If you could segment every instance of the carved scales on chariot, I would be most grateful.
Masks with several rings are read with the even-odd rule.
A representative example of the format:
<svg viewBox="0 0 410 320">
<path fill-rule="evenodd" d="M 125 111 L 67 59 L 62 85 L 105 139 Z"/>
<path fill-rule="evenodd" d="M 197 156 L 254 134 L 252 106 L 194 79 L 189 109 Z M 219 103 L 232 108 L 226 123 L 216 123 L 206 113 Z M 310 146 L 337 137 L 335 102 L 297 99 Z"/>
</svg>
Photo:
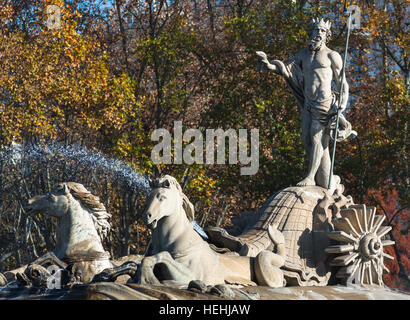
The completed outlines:
<svg viewBox="0 0 410 320">
<path fill-rule="evenodd" d="M 278 192 L 268 199 L 264 205 L 254 216 L 239 236 L 235 237 L 227 233 L 224 229 L 212 227 L 206 230 L 211 242 L 218 246 L 225 247 L 237 252 L 241 255 L 254 257 L 263 250 L 276 250 L 267 232 L 269 225 L 277 226 L 285 238 L 286 260 L 282 269 L 287 285 L 308 286 L 326 286 L 333 273 L 342 283 L 375 284 L 382 285 L 382 272 L 387 270 L 383 263 L 383 258 L 392 259 L 389 255 L 383 252 L 383 247 L 395 243 L 382 238 L 390 231 L 390 227 L 381 226 L 384 217 L 375 214 L 375 208 L 368 208 L 364 205 L 354 205 L 350 196 L 345 197 L 339 188 L 332 196 L 327 189 L 315 186 L 309 187 L 290 187 Z M 343 242 L 341 244 L 333 241 Z"/>
</svg>

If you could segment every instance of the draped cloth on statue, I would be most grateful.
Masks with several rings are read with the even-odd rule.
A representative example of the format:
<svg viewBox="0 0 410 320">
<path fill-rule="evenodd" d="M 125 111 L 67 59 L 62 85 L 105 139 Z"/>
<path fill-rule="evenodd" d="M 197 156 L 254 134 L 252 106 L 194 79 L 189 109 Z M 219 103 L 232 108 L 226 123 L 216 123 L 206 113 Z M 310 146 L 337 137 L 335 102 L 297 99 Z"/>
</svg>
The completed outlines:
<svg viewBox="0 0 410 320">
<path fill-rule="evenodd" d="M 304 88 L 304 81 L 303 72 L 300 66 L 296 63 L 294 59 L 291 59 L 285 63 L 275 60 L 271 63 L 277 66 L 288 85 L 298 104 L 298 108 L 300 112 L 306 107 L 308 107 L 313 119 L 319 120 L 324 125 L 329 128 L 334 132 L 336 117 L 336 108 L 332 107 L 337 103 L 337 95 L 333 92 L 331 101 L 328 101 L 321 103 L 309 101 L 305 101 Z M 343 114 L 340 114 L 339 119 L 339 124 L 337 141 L 341 141 L 349 137 L 352 131 L 352 126 L 346 119 Z M 330 135 L 333 137 L 334 133 Z"/>
</svg>

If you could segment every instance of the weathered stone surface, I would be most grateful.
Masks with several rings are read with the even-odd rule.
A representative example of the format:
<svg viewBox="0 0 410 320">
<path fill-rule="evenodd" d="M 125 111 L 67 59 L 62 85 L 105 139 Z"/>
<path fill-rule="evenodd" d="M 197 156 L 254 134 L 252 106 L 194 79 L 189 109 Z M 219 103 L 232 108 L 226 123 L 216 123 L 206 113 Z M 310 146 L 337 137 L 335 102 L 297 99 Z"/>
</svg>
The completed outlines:
<svg viewBox="0 0 410 320">
<path fill-rule="evenodd" d="M 348 287 L 339 285 L 337 286 L 328 286 L 320 287 L 316 286 L 312 287 L 299 287 L 297 286 L 280 288 L 258 287 L 245 289 L 247 292 L 252 293 L 257 292 L 260 296 L 260 300 L 410 300 L 410 295 L 386 288 L 376 287 L 364 287 L 358 286 Z"/>
<path fill-rule="evenodd" d="M 0 290 L 0 300 L 10 299 L 17 300 L 133 300 L 225 300 L 233 295 L 233 300 L 410 300 L 410 295 L 403 292 L 380 287 L 341 286 L 307 287 L 295 287 L 274 288 L 259 286 L 246 287 L 241 289 L 233 288 L 229 288 L 229 293 L 221 294 L 215 290 L 205 293 L 197 291 L 188 290 L 186 286 L 181 289 L 176 285 L 158 285 L 136 284 L 100 283 L 77 285 L 59 290 L 52 290 L 46 291 L 34 288 L 4 288 Z"/>
</svg>

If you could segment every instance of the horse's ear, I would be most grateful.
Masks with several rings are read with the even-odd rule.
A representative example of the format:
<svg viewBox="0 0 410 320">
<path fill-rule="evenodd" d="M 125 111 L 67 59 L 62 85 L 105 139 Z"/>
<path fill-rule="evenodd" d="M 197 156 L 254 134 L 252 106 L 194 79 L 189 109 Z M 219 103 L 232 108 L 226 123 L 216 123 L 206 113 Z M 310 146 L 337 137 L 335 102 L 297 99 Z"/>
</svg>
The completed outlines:
<svg viewBox="0 0 410 320">
<path fill-rule="evenodd" d="M 189 201 L 188 197 L 184 194 L 183 195 L 183 208 L 186 214 L 189 221 L 192 222 L 194 219 L 194 208 L 193 204 Z"/>
</svg>

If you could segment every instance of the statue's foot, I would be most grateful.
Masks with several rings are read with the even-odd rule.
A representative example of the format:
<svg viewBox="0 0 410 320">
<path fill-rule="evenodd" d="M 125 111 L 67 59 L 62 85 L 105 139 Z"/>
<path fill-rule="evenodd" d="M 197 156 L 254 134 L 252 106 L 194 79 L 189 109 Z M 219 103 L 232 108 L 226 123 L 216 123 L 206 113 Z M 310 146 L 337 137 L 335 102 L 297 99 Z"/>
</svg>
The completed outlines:
<svg viewBox="0 0 410 320">
<path fill-rule="evenodd" d="M 298 183 L 297 182 L 297 186 L 315 186 L 315 182 L 314 179 L 311 179 L 307 177 L 304 179 Z"/>
</svg>

